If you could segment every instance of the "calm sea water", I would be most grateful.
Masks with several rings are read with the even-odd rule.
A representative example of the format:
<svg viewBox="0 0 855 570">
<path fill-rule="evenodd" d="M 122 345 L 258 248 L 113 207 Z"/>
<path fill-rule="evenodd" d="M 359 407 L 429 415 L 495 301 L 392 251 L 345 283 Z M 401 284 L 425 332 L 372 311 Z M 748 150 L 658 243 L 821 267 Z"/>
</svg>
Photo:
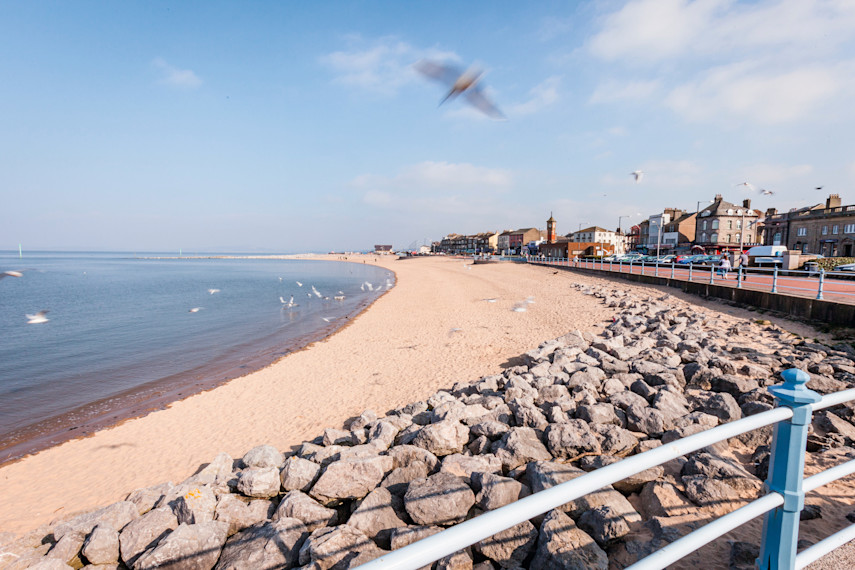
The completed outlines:
<svg viewBox="0 0 855 570">
<path fill-rule="evenodd" d="M 0 253 L 0 271 L 25 269 L 23 277 L 0 279 L 0 462 L 155 407 L 272 363 L 280 356 L 329 334 L 386 290 L 393 277 L 388 271 L 365 264 L 294 260 L 248 259 L 156 259 L 154 255 L 69 253 L 36 253 L 18 260 L 17 252 Z M 26 315 L 48 309 L 46 324 L 28 324 Z M 280 297 L 287 301 L 292 294 L 298 307 L 284 309 Z M 312 285 L 329 300 L 311 295 Z M 366 281 L 373 284 L 373 292 L 362 286 Z M 340 290 L 346 299 L 333 300 Z"/>
</svg>

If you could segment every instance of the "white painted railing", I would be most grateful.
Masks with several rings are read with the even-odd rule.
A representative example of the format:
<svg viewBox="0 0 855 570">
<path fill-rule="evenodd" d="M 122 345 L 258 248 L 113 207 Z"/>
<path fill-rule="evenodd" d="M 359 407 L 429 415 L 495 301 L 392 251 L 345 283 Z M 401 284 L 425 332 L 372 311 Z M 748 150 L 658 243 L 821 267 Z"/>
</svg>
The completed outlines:
<svg viewBox="0 0 855 570">
<path fill-rule="evenodd" d="M 801 370 L 791 369 L 782 373 L 784 384 L 769 388 L 776 398 L 777 408 L 701 432 L 620 461 L 483 514 L 360 566 L 364 570 L 415 570 L 511 527 L 635 474 L 711 445 L 768 425 L 775 425 L 766 495 L 673 542 L 630 567 L 634 570 L 663 568 L 751 519 L 766 513 L 760 557 L 757 562 L 760 569 L 786 569 L 801 568 L 854 537 L 855 524 L 796 555 L 799 512 L 803 509 L 805 493 L 855 472 L 855 459 L 803 480 L 807 432 L 813 411 L 855 400 L 855 388 L 822 397 L 804 387 L 810 376 Z"/>
</svg>

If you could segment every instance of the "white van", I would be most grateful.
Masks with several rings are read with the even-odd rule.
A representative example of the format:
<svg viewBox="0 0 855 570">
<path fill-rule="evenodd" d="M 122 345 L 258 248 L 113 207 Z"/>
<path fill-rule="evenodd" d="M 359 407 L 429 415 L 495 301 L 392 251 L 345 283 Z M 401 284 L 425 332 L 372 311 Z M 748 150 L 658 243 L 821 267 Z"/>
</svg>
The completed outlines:
<svg viewBox="0 0 855 570">
<path fill-rule="evenodd" d="M 756 266 L 769 265 L 780 265 L 783 261 L 783 255 L 787 250 L 787 246 L 777 245 L 770 246 L 756 246 L 749 249 L 747 253 L 749 257 L 749 263 Z"/>
</svg>

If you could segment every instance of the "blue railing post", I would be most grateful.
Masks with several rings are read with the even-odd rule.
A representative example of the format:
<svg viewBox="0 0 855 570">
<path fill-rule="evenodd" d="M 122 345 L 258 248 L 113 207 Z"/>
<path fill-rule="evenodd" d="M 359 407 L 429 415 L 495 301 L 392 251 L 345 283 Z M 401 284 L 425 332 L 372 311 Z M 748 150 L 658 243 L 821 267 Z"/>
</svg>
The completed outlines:
<svg viewBox="0 0 855 570">
<path fill-rule="evenodd" d="M 825 274 L 825 269 L 820 269 L 819 283 L 818 288 L 818 293 L 816 299 L 821 301 L 823 298 L 823 289 Z"/>
<path fill-rule="evenodd" d="M 741 289 L 742 287 L 743 271 L 743 267 L 741 264 L 738 268 L 737 279 L 737 288 Z"/>
<path fill-rule="evenodd" d="M 710 266 L 710 277 L 709 284 L 714 284 L 715 266 L 716 265 L 712 264 Z"/>
<path fill-rule="evenodd" d="M 774 427 L 769 471 L 765 486 L 770 491 L 780 493 L 784 498 L 784 504 L 765 515 L 763 528 L 760 557 L 756 560 L 759 570 L 790 570 L 795 568 L 800 512 L 804 507 L 803 479 L 805 459 L 806 442 L 812 414 L 811 404 L 822 400 L 820 395 L 805 386 L 810 376 L 800 369 L 788 369 L 781 374 L 785 383 L 768 388 L 775 398 L 777 406 L 785 406 L 793 409 L 793 416 L 790 420 L 776 423 Z"/>
<path fill-rule="evenodd" d="M 659 271 L 658 273 L 660 263 L 658 257 L 657 260 L 655 262 L 655 267 L 654 274 L 657 278 L 659 274 Z"/>
<path fill-rule="evenodd" d="M 777 293 L 777 286 L 778 272 L 778 268 L 776 264 L 773 268 L 773 275 L 772 288 L 771 293 Z"/>
<path fill-rule="evenodd" d="M 689 272 L 688 281 L 691 282 L 692 280 L 693 269 L 693 265 L 690 261 L 689 266 Z"/>
<path fill-rule="evenodd" d="M 643 258 L 641 261 L 641 274 L 643 275 L 645 271 L 645 262 Z"/>
<path fill-rule="evenodd" d="M 675 263 L 676 262 L 672 261 L 671 266 L 671 273 L 670 278 L 673 280 L 675 276 Z"/>
</svg>

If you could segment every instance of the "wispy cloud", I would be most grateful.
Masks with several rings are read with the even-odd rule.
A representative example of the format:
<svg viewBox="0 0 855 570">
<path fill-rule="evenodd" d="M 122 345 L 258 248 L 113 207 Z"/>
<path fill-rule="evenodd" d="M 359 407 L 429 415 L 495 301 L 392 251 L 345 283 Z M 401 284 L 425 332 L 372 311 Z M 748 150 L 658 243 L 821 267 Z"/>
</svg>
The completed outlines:
<svg viewBox="0 0 855 570">
<path fill-rule="evenodd" d="M 395 37 L 385 37 L 374 40 L 367 40 L 355 35 L 347 37 L 348 49 L 334 52 L 321 56 L 320 62 L 332 70 L 338 83 L 378 93 L 389 95 L 395 94 L 401 87 L 417 79 L 411 64 L 423 58 L 457 61 L 460 59 L 455 53 L 434 48 L 417 48 Z"/>
<path fill-rule="evenodd" d="M 508 112 L 510 116 L 528 115 L 536 113 L 556 103 L 559 99 L 560 76 L 552 76 L 542 82 L 534 87 L 529 92 L 529 97 L 526 101 L 508 106 Z"/>
<path fill-rule="evenodd" d="M 647 100 L 660 90 L 660 82 L 656 80 L 626 82 L 614 80 L 608 80 L 598 85 L 595 89 L 589 100 L 592 103 L 610 103 L 620 101 L 628 101 Z"/>
<path fill-rule="evenodd" d="M 171 65 L 161 58 L 157 58 L 152 61 L 152 66 L 159 72 L 160 76 L 159 83 L 182 88 L 197 88 L 204 82 L 192 70 L 186 69 L 181 69 Z"/>
</svg>

